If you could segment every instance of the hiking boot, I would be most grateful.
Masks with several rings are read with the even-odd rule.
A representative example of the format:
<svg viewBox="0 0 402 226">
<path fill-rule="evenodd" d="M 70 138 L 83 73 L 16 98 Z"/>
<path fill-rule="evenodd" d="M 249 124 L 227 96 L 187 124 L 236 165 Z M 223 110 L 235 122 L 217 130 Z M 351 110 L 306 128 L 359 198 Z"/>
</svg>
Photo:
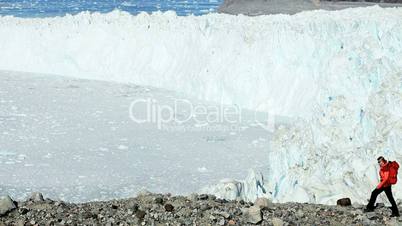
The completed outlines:
<svg viewBox="0 0 402 226">
<path fill-rule="evenodd" d="M 375 210 L 372 208 L 366 208 L 362 211 L 366 213 L 367 212 L 372 212 Z"/>
</svg>

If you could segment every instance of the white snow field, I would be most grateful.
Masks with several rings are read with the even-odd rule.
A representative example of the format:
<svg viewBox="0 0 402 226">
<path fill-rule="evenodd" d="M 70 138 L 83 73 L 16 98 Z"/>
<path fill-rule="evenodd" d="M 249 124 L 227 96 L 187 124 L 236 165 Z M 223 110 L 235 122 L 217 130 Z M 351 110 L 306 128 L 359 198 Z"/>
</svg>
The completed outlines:
<svg viewBox="0 0 402 226">
<path fill-rule="evenodd" d="M 247 174 L 247 168 L 254 168 L 263 171 L 268 168 L 267 155 L 270 134 L 257 125 L 253 126 L 248 123 L 231 125 L 220 123 L 222 128 L 192 120 L 180 125 L 165 123 L 166 129 L 159 129 L 155 123 L 137 123 L 131 120 L 129 113 L 132 101 L 151 99 L 157 101 L 157 106 L 173 106 L 176 100 L 187 100 L 169 91 L 130 84 L 121 84 L 45 75 L 0 71 L 0 194 L 9 194 L 16 198 L 23 198 L 33 191 L 41 191 L 48 197 L 77 202 L 129 197 L 144 189 L 155 192 L 182 194 L 189 194 L 197 191 L 206 184 L 216 182 L 225 177 L 244 178 Z M 143 119 L 147 113 L 145 104 L 136 104 L 132 110 L 136 118 Z M 184 115 L 190 108 L 182 101 L 177 114 Z M 190 101 L 198 106 L 206 105 L 210 107 L 214 104 Z M 247 117 L 246 111 L 242 116 Z"/>
<path fill-rule="evenodd" d="M 258 195 L 268 196 L 277 202 L 292 201 L 334 204 L 339 197 L 351 197 L 353 202 L 365 203 L 377 180 L 376 158 L 379 154 L 402 163 L 402 8 L 381 8 L 377 6 L 336 11 L 310 11 L 292 15 L 272 15 L 252 17 L 220 14 L 180 17 L 171 12 L 133 15 L 117 11 L 108 14 L 84 13 L 73 16 L 36 19 L 0 17 L 0 70 L 62 75 L 84 79 L 109 81 L 105 83 L 83 80 L 73 80 L 80 89 L 62 91 L 45 87 L 68 87 L 69 81 L 48 75 L 44 81 L 17 76 L 13 84 L 14 73 L 2 74 L 1 97 L 7 105 L 2 125 L 5 131 L 19 126 L 17 130 L 6 132 L 0 145 L 8 159 L 14 156 L 16 160 L 1 161 L 1 166 L 7 170 L 0 177 L 11 187 L 25 186 L 29 187 L 50 185 L 55 191 L 56 178 L 71 186 L 84 183 L 84 189 L 63 191 L 64 195 L 72 200 L 99 198 L 98 189 L 84 197 L 80 196 L 95 184 L 100 184 L 100 191 L 108 186 L 124 190 L 116 195 L 131 193 L 141 186 L 159 191 L 188 192 L 225 177 L 238 178 L 251 167 L 263 172 L 264 177 L 252 171 L 246 181 L 225 180 L 218 184 L 205 187 L 203 191 L 230 198 L 241 197 L 250 201 Z M 227 104 L 289 118 L 286 123 L 278 123 L 273 134 L 259 127 L 249 127 L 247 122 L 241 122 L 245 127 L 241 134 L 225 133 L 224 137 L 239 136 L 241 140 L 215 139 L 212 146 L 203 137 L 215 135 L 208 133 L 168 133 L 142 126 L 125 125 L 119 135 L 109 130 L 114 126 L 103 126 L 98 123 L 104 120 L 128 124 L 127 107 L 130 101 L 122 102 L 113 94 L 124 87 L 110 81 L 153 87 L 157 90 L 171 90 L 176 95 L 217 104 Z M 36 125 L 23 123 L 23 106 L 39 118 L 37 124 L 47 118 L 42 103 L 52 109 L 51 119 L 56 118 L 54 122 L 43 129 Z M 38 176 L 33 177 L 34 170 L 5 162 L 21 161 L 28 152 L 35 156 L 30 164 L 37 165 L 46 163 L 61 169 L 52 171 L 54 176 L 45 176 L 46 166 L 37 166 Z M 139 146 L 157 145 L 168 153 L 166 162 L 161 162 L 165 153 L 152 146 L 151 152 L 140 151 Z M 34 83 L 41 97 L 30 100 L 29 89 Z M 41 140 L 39 133 L 50 137 L 52 125 L 57 127 L 55 138 Z M 402 187 L 398 184 L 394 189 L 396 198 L 402 199 Z M 98 159 L 88 152 L 92 150 L 107 155 Z M 64 102 L 70 107 L 68 111 L 51 102 Z M 44 161 L 42 157 L 49 153 L 59 157 Z M 141 177 L 153 173 L 155 182 Z M 80 179 L 81 167 L 87 167 L 85 175 Z M 86 156 L 77 163 L 73 155 Z M 77 128 L 93 128 L 79 134 Z M 97 111 L 110 113 L 95 117 Z M 206 172 L 210 172 L 207 177 L 199 176 Z M 113 193 L 101 198 L 115 197 Z M 21 137 L 31 137 L 25 142 Z M 165 93 L 158 98 L 165 100 Z M 193 163 L 198 157 L 200 164 Z M 43 142 L 40 148 L 34 145 Z M 199 174 L 190 174 L 196 169 Z M 132 186 L 121 186 L 126 183 Z"/>
</svg>

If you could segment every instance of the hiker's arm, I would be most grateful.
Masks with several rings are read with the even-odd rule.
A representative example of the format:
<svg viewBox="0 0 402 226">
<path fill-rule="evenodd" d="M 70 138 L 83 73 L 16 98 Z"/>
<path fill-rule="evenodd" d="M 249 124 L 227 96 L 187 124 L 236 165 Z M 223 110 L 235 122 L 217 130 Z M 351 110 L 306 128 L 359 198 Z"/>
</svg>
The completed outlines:
<svg viewBox="0 0 402 226">
<path fill-rule="evenodd" d="M 384 179 L 378 184 L 377 189 L 381 189 L 386 182 L 388 181 L 389 177 L 389 172 L 384 172 Z"/>
</svg>

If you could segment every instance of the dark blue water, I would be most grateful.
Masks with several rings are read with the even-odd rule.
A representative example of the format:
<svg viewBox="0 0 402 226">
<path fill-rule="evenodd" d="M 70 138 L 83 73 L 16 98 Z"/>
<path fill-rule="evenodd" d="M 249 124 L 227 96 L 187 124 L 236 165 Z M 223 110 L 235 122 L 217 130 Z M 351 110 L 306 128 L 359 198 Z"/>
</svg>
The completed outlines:
<svg viewBox="0 0 402 226">
<path fill-rule="evenodd" d="M 137 14 L 141 12 L 149 12 L 174 10 L 179 15 L 183 16 L 192 14 L 197 15 L 205 14 L 216 11 L 223 0 L 0 0 L 0 15 L 12 15 L 20 17 L 43 17 L 62 16 L 68 14 L 76 14 L 83 11 L 100 12 L 105 13 L 117 9 L 128 12 L 132 14 Z"/>
</svg>

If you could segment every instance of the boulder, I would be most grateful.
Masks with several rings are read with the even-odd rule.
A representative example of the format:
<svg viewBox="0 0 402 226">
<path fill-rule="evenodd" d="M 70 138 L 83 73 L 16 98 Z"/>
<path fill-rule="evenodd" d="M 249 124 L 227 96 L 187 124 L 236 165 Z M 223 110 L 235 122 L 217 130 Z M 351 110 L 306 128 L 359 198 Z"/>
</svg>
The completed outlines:
<svg viewBox="0 0 402 226">
<path fill-rule="evenodd" d="M 350 198 L 343 198 L 338 200 L 337 201 L 337 205 L 340 206 L 351 206 L 351 202 Z"/>
<path fill-rule="evenodd" d="M 248 223 L 254 224 L 258 224 L 259 223 L 263 220 L 262 215 L 261 209 L 260 208 L 255 206 L 251 206 L 250 208 L 243 209 L 243 220 Z"/>
<path fill-rule="evenodd" d="M 8 196 L 2 196 L 4 197 L 0 197 L 0 216 L 2 216 L 6 214 L 10 211 L 17 208 L 12 199 Z"/>
<path fill-rule="evenodd" d="M 257 198 L 254 203 L 254 206 L 259 207 L 262 209 L 266 208 L 270 208 L 268 207 L 272 206 L 272 202 L 269 199 L 261 197 L 259 198 Z"/>
<path fill-rule="evenodd" d="M 43 202 L 44 200 L 42 193 L 38 192 L 35 192 L 31 193 L 31 194 L 28 199 L 28 201 L 37 202 Z"/>
<path fill-rule="evenodd" d="M 284 224 L 283 220 L 279 219 L 281 218 L 274 218 L 276 217 L 272 218 L 272 222 L 273 226 L 283 226 Z"/>
</svg>

